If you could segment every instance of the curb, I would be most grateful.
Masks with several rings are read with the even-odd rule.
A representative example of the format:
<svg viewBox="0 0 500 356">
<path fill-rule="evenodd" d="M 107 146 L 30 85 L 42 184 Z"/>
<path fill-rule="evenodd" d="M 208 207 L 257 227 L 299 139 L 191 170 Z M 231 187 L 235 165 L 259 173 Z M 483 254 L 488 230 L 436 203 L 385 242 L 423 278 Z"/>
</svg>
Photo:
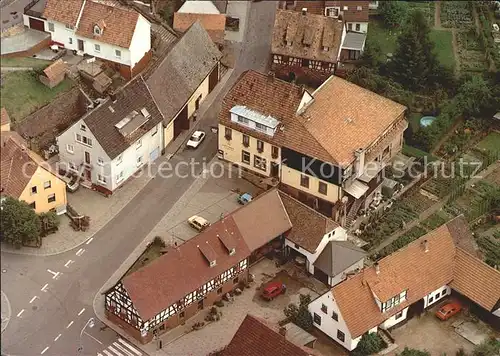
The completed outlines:
<svg viewBox="0 0 500 356">
<path fill-rule="evenodd" d="M 5 299 L 6 305 L 8 312 L 7 323 L 6 321 L 5 325 L 2 325 L 1 329 L 1 333 L 3 333 L 6 329 L 10 321 L 11 313 L 11 307 L 10 302 L 7 296 L 2 289 L 1 293 L 1 297 Z"/>
</svg>

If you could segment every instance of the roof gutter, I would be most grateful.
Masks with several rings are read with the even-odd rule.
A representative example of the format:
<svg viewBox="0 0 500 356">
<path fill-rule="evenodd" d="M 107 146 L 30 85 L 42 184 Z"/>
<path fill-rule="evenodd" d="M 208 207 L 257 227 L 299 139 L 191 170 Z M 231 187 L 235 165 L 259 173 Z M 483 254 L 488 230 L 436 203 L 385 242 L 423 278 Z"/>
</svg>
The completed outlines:
<svg viewBox="0 0 500 356">
<path fill-rule="evenodd" d="M 82 4 L 82 6 L 79 13 L 76 24 L 75 25 L 75 33 L 78 28 L 79 23 L 81 19 L 85 5 L 86 5 L 86 0 L 84 0 Z"/>
</svg>

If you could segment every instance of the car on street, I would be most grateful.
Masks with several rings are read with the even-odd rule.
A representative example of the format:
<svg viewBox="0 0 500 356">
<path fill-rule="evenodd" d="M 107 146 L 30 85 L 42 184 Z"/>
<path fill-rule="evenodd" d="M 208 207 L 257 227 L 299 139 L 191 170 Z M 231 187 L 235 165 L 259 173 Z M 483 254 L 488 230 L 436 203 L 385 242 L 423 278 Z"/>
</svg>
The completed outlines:
<svg viewBox="0 0 500 356">
<path fill-rule="evenodd" d="M 188 224 L 199 232 L 203 231 L 204 230 L 208 227 L 210 226 L 210 224 L 207 220 L 202 217 L 195 215 L 193 216 L 191 216 L 188 220 Z"/>
<path fill-rule="evenodd" d="M 249 193 L 245 193 L 238 196 L 237 200 L 239 204 L 244 205 L 252 201 L 252 197 Z"/>
<path fill-rule="evenodd" d="M 270 301 L 281 294 L 284 294 L 286 291 L 286 287 L 283 283 L 278 281 L 273 281 L 275 282 L 270 282 L 267 284 L 262 288 L 261 297 L 266 300 Z"/>
<path fill-rule="evenodd" d="M 438 318 L 444 321 L 448 320 L 450 318 L 461 311 L 462 307 L 458 302 L 450 302 L 441 306 L 435 314 Z"/>
<path fill-rule="evenodd" d="M 194 149 L 198 147 L 202 142 L 204 139 L 206 135 L 204 131 L 198 130 L 194 132 L 188 141 L 186 145 L 188 148 L 192 148 Z"/>
</svg>

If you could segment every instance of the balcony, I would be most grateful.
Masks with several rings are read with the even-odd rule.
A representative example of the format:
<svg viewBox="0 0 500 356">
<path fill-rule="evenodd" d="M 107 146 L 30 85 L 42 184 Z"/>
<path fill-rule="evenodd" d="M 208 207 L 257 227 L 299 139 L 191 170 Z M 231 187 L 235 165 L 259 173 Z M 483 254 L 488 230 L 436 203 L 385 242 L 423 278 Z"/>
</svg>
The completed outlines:
<svg viewBox="0 0 500 356">
<path fill-rule="evenodd" d="M 28 16 L 42 19 L 46 20 L 43 16 L 43 12 L 45 7 L 46 1 L 47 0 L 33 0 L 24 7 L 24 14 L 28 15 Z"/>
</svg>

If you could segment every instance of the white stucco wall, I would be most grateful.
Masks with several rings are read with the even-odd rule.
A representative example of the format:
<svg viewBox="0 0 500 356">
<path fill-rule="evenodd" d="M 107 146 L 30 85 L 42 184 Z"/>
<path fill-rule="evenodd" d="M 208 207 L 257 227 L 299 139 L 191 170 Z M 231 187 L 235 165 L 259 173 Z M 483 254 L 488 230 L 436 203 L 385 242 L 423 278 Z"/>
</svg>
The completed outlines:
<svg viewBox="0 0 500 356">
<path fill-rule="evenodd" d="M 333 277 L 329 277 L 329 285 L 333 287 L 334 286 L 342 281 L 346 279 L 346 274 L 357 269 L 361 270 L 364 266 L 364 259 L 361 259 L 361 260 L 350 266 L 336 276 Z"/>
<path fill-rule="evenodd" d="M 407 316 L 408 307 L 404 308 L 401 312 L 394 315 L 382 323 L 379 327 L 383 329 L 387 329 L 405 320 Z"/>
<path fill-rule="evenodd" d="M 426 308 L 431 305 L 434 304 L 438 301 L 451 294 L 451 288 L 446 285 L 445 285 L 430 293 L 424 297 L 424 308 Z M 445 292 L 443 296 L 443 291 Z"/>
<path fill-rule="evenodd" d="M 352 31 L 361 32 L 363 33 L 367 33 L 368 29 L 368 22 L 347 22 L 346 25 L 349 30 L 349 24 L 352 24 Z M 356 25 L 359 24 L 360 26 L 360 30 L 358 31 L 356 29 Z"/>
<path fill-rule="evenodd" d="M 45 25 L 45 30 L 51 34 L 51 40 L 64 44 L 65 48 L 72 50 L 78 50 L 78 39 L 84 40 L 84 52 L 86 54 L 118 63 L 131 66 L 131 54 L 129 49 L 123 48 L 98 41 L 98 40 L 86 38 L 76 35 L 75 30 L 67 29 L 65 25 L 61 23 L 53 21 L 47 21 Z M 54 32 L 49 31 L 49 23 L 54 23 Z M 121 50 L 121 58 L 116 57 L 115 50 Z M 98 53 L 95 49 L 95 44 L 100 45 L 100 50 Z"/>
<path fill-rule="evenodd" d="M 130 48 L 130 58 L 131 66 L 134 67 L 144 56 L 151 48 L 151 26 L 150 22 L 145 19 L 141 14 L 139 16 L 134 33 L 131 41 Z"/>
<path fill-rule="evenodd" d="M 314 268 L 313 264 L 319 256 L 329 241 L 347 241 L 347 236 L 346 232 L 342 227 L 338 227 L 324 235 L 322 239 L 315 252 L 312 253 L 298 246 L 293 242 L 285 238 L 285 246 L 288 246 L 298 252 L 305 256 L 307 260 L 306 265 L 307 271 L 312 274 L 314 273 Z"/>
<path fill-rule="evenodd" d="M 332 295 L 331 290 L 310 303 L 308 308 L 313 317 L 315 313 L 321 317 L 321 325 L 314 323 L 314 326 L 317 328 L 348 350 L 351 351 L 356 347 L 360 339 L 360 337 L 353 340 L 340 311 Z M 338 329 L 345 334 L 344 341 L 339 340 L 337 336 Z M 335 312 L 338 316 L 338 322 L 332 318 L 332 312 Z M 324 313 L 321 308 L 323 304 L 327 306 L 327 314 Z M 375 326 L 374 331 L 378 330 Z"/>
<path fill-rule="evenodd" d="M 94 169 L 91 169 L 91 181 L 96 184 L 104 185 L 97 182 L 97 176 L 100 174 L 106 177 L 110 176 L 111 172 L 110 164 L 98 165 L 98 158 L 102 158 L 105 163 L 109 161 L 109 157 L 88 127 L 83 131 L 80 126 L 85 124 L 82 118 L 80 120 L 70 127 L 59 136 L 57 138 L 59 153 L 60 164 L 63 169 L 69 168 L 69 164 L 73 163 L 79 168 L 82 163 L 84 163 L 85 156 L 85 152 L 89 152 L 90 156 L 90 163 Z M 92 139 L 92 147 L 76 141 L 76 133 Z M 73 153 L 69 152 L 66 145 L 73 145 Z"/>
<path fill-rule="evenodd" d="M 162 122 L 155 126 L 157 127 L 152 129 L 141 138 L 141 146 L 137 148 L 137 141 L 135 142 L 120 155 L 111 162 L 112 171 L 111 184 L 111 190 L 115 189 L 121 185 L 131 176 L 137 171 L 143 167 L 153 162 L 151 155 L 158 148 L 158 158 L 161 154 L 162 146 L 162 137 L 163 133 Z M 123 178 L 118 181 L 117 176 L 123 171 Z M 142 157 L 142 164 L 138 165 L 137 161 L 138 157 Z M 156 133 L 153 137 L 152 135 L 156 130 Z M 121 163 L 119 162 L 121 157 Z"/>
</svg>

